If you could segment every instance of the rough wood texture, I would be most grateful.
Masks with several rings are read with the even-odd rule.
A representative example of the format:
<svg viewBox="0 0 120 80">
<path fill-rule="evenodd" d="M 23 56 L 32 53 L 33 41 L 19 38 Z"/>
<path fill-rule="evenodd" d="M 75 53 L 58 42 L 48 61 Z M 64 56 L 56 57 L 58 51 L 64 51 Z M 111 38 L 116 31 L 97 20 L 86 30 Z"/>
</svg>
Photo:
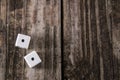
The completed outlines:
<svg viewBox="0 0 120 80">
<path fill-rule="evenodd" d="M 61 33 L 60 14 L 60 0 L 0 0 L 0 62 L 1 60 L 0 67 L 0 80 L 61 80 Z M 33 50 L 36 50 L 38 54 L 41 58 L 42 59 L 42 63 L 32 69 L 28 67 L 28 66 L 24 60 L 23 57 Z M 16 38 L 18 33 L 22 33 L 28 35 L 29 35 L 32 37 L 29 49 L 27 50 L 16 47 L 15 48 L 15 44 Z"/>
<path fill-rule="evenodd" d="M 119 39 L 120 33 L 120 0 L 63 0 L 64 8 L 64 55 L 64 75 L 65 73 L 64 79 L 67 80 L 118 80 L 120 79 L 119 74 L 120 76 L 119 69 L 120 63 L 119 61 L 120 57 L 119 52 L 120 54 L 120 37 Z"/>
<path fill-rule="evenodd" d="M 63 72 L 64 74 L 63 79 L 66 80 L 120 80 L 120 50 L 120 11 L 120 0 L 0 0 L 0 62 L 1 60 L 0 67 L 0 80 L 61 80 L 61 63 L 63 63 Z M 42 60 L 42 63 L 35 67 L 30 69 L 24 60 L 23 57 L 33 50 L 36 50 Z M 15 41 L 18 33 L 22 33 L 28 35 L 32 37 L 29 49 L 27 50 L 15 47 Z M 61 52 L 63 52 L 63 62 L 61 62 Z M 61 27 L 61 18 L 64 24 Z M 63 14 L 63 20 L 61 17 L 59 13 Z M 62 47 L 64 51 L 60 51 Z M 63 7 L 61 10 L 60 7 Z M 60 35 L 63 34 L 63 36 Z"/>
</svg>

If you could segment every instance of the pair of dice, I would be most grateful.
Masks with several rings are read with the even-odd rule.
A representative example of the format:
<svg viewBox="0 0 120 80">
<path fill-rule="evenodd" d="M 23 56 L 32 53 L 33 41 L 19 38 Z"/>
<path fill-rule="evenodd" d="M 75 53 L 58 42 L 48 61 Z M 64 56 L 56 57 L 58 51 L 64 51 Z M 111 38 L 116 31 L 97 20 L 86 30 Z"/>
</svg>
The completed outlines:
<svg viewBox="0 0 120 80">
<path fill-rule="evenodd" d="M 32 52 L 28 54 L 25 56 L 24 57 L 25 60 L 30 68 L 34 67 L 35 66 L 40 63 L 41 63 L 41 60 L 36 51 L 32 51 Z M 16 41 L 15 46 L 22 48 L 28 49 L 31 38 L 32 37 L 22 34 L 18 34 Z"/>
</svg>

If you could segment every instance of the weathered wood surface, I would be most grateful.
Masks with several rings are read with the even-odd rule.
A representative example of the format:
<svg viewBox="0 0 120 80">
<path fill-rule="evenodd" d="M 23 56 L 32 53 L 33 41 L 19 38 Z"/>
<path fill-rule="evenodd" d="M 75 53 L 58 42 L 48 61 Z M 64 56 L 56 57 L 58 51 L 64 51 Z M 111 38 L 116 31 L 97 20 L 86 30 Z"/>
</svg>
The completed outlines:
<svg viewBox="0 0 120 80">
<path fill-rule="evenodd" d="M 64 14 L 63 12 L 64 20 L 64 67 L 64 79 L 67 80 L 120 80 L 120 76 L 119 78 L 120 72 L 120 25 L 120 0 L 63 0 Z"/>
<path fill-rule="evenodd" d="M 120 33 L 120 0 L 0 0 L 0 62 L 1 60 L 0 67 L 0 80 L 61 80 L 61 52 L 63 52 L 63 68 L 62 70 L 64 74 L 63 79 L 66 80 L 120 80 L 120 53 L 120 37 L 119 39 Z M 42 63 L 32 69 L 28 67 L 28 66 L 22 57 L 26 55 L 33 50 L 36 50 L 41 58 L 42 59 Z M 31 36 L 32 38 L 29 49 L 27 50 L 15 47 L 15 41 L 18 33 L 22 33 Z M 63 22 L 63 26 L 61 26 L 61 18 Z M 60 14 L 60 13 L 63 14 L 63 20 Z M 62 7 L 63 11 L 62 13 L 60 7 Z M 61 51 L 61 47 L 62 47 L 64 51 Z M 60 35 L 63 34 L 63 36 Z"/>
<path fill-rule="evenodd" d="M 0 0 L 0 62 L 1 60 L 0 67 L 0 80 L 61 80 L 61 34 L 60 14 L 60 0 Z M 23 57 L 30 52 L 34 50 L 36 50 L 42 60 L 42 63 L 32 69 L 28 67 L 28 66 L 24 60 Z M 28 35 L 29 35 L 32 37 L 29 49 L 27 50 L 15 47 L 15 43 L 16 39 L 18 33 L 22 33 Z"/>
</svg>

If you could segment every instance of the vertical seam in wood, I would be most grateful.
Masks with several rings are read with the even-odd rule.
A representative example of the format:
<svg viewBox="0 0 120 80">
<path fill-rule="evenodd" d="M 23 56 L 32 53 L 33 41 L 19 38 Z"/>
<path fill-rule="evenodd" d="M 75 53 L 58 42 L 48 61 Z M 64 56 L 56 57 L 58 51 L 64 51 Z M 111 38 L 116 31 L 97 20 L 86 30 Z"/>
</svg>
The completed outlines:
<svg viewBox="0 0 120 80">
<path fill-rule="evenodd" d="M 64 5 L 63 0 L 60 0 L 60 9 L 61 11 L 60 12 L 61 16 L 60 14 L 61 19 L 60 17 L 61 21 L 60 19 L 61 32 L 61 79 L 64 78 L 64 14 L 63 16 L 64 12 L 64 8 L 63 3 Z"/>
</svg>

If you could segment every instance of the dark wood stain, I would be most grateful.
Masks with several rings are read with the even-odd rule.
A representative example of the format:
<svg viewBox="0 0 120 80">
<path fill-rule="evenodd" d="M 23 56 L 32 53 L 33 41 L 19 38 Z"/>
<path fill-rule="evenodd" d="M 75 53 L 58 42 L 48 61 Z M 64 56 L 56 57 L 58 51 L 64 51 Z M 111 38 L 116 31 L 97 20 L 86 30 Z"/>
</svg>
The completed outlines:
<svg viewBox="0 0 120 80">
<path fill-rule="evenodd" d="M 1 25 L 0 30 L 0 59 L 1 63 L 0 68 L 0 80 L 61 80 L 61 62 L 59 62 L 61 59 L 60 54 L 61 56 L 60 37 L 60 28 L 61 28 L 59 20 L 60 18 L 60 14 L 59 16 L 60 10 L 60 1 L 54 0 L 29 0 L 1 0 L 0 3 L 0 16 L 1 14 L 0 21 Z M 42 59 L 42 63 L 32 69 L 28 67 L 28 66 L 24 60 L 23 57 L 30 52 L 34 50 L 36 50 L 38 54 L 41 58 Z M 15 48 L 15 44 L 16 38 L 18 33 L 27 34 L 25 35 L 30 35 L 32 38 L 29 49 L 27 50 L 16 47 Z M 55 23 L 54 20 L 51 19 L 55 19 Z"/>
<path fill-rule="evenodd" d="M 65 73 L 64 79 L 67 80 L 119 80 L 119 55 L 119 47 L 115 47 L 118 46 L 119 46 L 119 38 L 114 36 L 119 36 L 119 22 L 120 24 L 119 17 L 119 13 L 120 7 L 119 5 L 120 1 L 118 0 L 79 0 L 81 1 L 75 0 L 66 0 L 63 2 L 64 6 L 64 14 L 63 12 L 64 18 L 64 64 L 64 75 Z M 80 38 L 77 37 L 79 36 Z M 80 51 L 77 50 L 79 49 Z M 77 45 L 76 43 L 77 41 Z"/>
<path fill-rule="evenodd" d="M 0 80 L 59 80 L 63 79 L 64 80 L 119 80 L 120 70 L 119 68 L 120 64 L 120 37 L 120 0 L 62 0 L 64 1 L 58 0 L 0 0 L 0 62 L 1 60 L 0 67 Z M 42 63 L 31 69 L 28 66 L 24 60 L 23 57 L 35 49 L 42 60 Z M 31 40 L 29 49 L 23 49 L 15 47 L 15 43 L 16 39 L 18 33 L 26 34 L 31 36 Z M 60 14 L 63 14 L 63 25 L 62 27 L 60 22 L 61 18 Z M 64 75 L 65 76 L 61 77 L 62 73 L 63 70 Z M 62 13 L 60 7 L 63 7 L 63 11 Z M 62 52 L 61 50 L 62 46 L 64 48 Z M 61 70 L 61 65 L 63 65 L 63 69 Z M 60 33 L 62 28 L 62 31 L 65 33 Z M 61 62 L 62 56 L 63 58 L 63 62 Z M 63 44 L 61 41 L 63 38 Z M 63 34 L 63 36 L 60 35 Z M 60 55 L 63 54 L 63 56 Z"/>
</svg>

